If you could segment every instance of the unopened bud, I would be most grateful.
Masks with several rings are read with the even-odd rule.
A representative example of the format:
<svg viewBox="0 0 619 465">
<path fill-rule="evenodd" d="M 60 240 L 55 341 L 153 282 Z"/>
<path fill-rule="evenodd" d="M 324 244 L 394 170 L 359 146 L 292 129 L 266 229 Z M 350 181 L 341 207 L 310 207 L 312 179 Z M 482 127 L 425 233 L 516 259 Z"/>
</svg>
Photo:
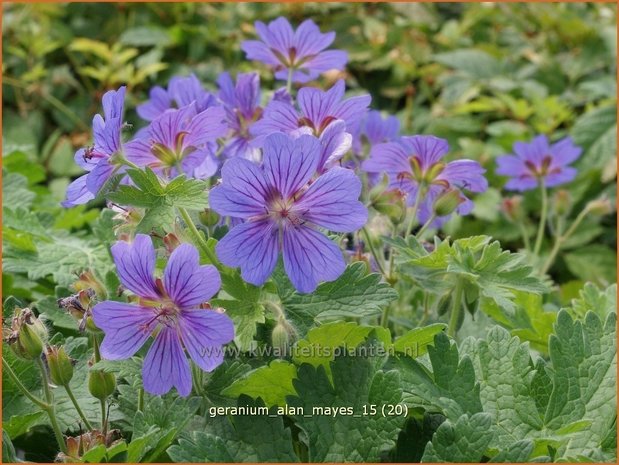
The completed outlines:
<svg viewBox="0 0 619 465">
<path fill-rule="evenodd" d="M 87 330 L 91 332 L 99 332 L 92 318 L 91 309 L 95 295 L 95 291 L 89 288 L 81 290 L 77 293 L 57 300 L 58 306 L 71 314 L 79 323 L 79 330 L 82 331 Z"/>
<path fill-rule="evenodd" d="M 24 360 L 33 360 L 39 357 L 42 353 L 48 336 L 46 327 L 34 314 L 29 308 L 22 309 L 16 308 L 11 323 L 11 327 L 3 330 L 5 340 L 15 355 Z"/>
<path fill-rule="evenodd" d="M 385 215 L 395 224 L 400 224 L 405 219 L 406 213 L 406 194 L 399 189 L 392 189 L 377 193 L 371 197 L 372 206 L 379 212 Z"/>
<path fill-rule="evenodd" d="M 88 270 L 83 272 L 79 276 L 79 280 L 74 283 L 73 286 L 78 292 L 84 290 L 93 290 L 96 295 L 103 299 L 107 299 L 107 291 L 104 285 L 95 275 L 92 271 Z M 93 298 L 95 294 L 90 294 L 89 297 Z"/>
<path fill-rule="evenodd" d="M 49 346 L 46 351 L 46 358 L 49 369 L 50 378 L 53 383 L 60 386 L 68 385 L 73 376 L 73 368 L 75 361 L 68 356 L 64 348 L 65 347 Z"/>
<path fill-rule="evenodd" d="M 277 323 L 272 332 L 271 336 L 273 348 L 277 350 L 282 355 L 286 354 L 294 339 L 296 332 L 290 323 L 288 323 L 284 317 L 280 316 Z"/>
<path fill-rule="evenodd" d="M 170 254 L 179 246 L 180 246 L 181 242 L 178 238 L 174 233 L 167 233 L 163 238 L 163 240 L 167 253 Z"/>
<path fill-rule="evenodd" d="M 526 215 L 523 204 L 523 196 L 514 196 L 512 197 L 503 199 L 502 204 L 502 210 L 506 218 L 511 222 L 520 222 L 524 220 Z"/>
<path fill-rule="evenodd" d="M 571 195 L 568 191 L 564 189 L 560 189 L 555 192 L 553 196 L 552 204 L 555 212 L 558 216 L 563 216 L 567 214 L 571 210 L 572 204 L 572 199 Z"/>
<path fill-rule="evenodd" d="M 207 208 L 200 212 L 198 216 L 201 223 L 202 224 L 207 227 L 211 227 L 217 225 L 220 220 L 220 215 L 212 209 Z"/>
<path fill-rule="evenodd" d="M 459 191 L 455 189 L 450 189 L 441 194 L 434 203 L 433 208 L 434 212 L 437 217 L 447 216 L 454 212 L 465 199 Z"/>
<path fill-rule="evenodd" d="M 590 201 L 587 205 L 586 208 L 590 213 L 596 216 L 604 216 L 609 214 L 613 212 L 613 207 L 611 202 L 609 198 L 604 196 L 598 199 Z"/>
<path fill-rule="evenodd" d="M 448 292 L 441 297 L 437 304 L 437 312 L 439 316 L 445 315 L 450 309 L 451 307 L 452 297 L 450 292 Z"/>
<path fill-rule="evenodd" d="M 115 374 L 96 369 L 91 369 L 89 373 L 88 386 L 90 394 L 94 397 L 100 400 L 104 400 L 112 394 L 116 387 L 116 383 Z"/>
</svg>

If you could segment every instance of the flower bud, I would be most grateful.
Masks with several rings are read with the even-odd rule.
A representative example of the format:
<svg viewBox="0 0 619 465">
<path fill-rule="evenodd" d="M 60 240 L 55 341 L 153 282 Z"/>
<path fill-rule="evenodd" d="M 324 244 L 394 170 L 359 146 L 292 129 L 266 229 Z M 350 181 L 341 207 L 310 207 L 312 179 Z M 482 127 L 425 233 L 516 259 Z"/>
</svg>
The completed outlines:
<svg viewBox="0 0 619 465">
<path fill-rule="evenodd" d="M 88 270 L 83 272 L 79 276 L 79 280 L 73 284 L 73 288 L 77 290 L 78 292 L 84 290 L 90 291 L 94 291 L 94 293 L 88 293 L 89 300 L 95 297 L 96 294 L 99 298 L 103 299 L 107 299 L 107 291 L 104 285 L 96 276 L 92 271 Z"/>
<path fill-rule="evenodd" d="M 511 222 L 516 222 L 514 223 L 522 222 L 525 218 L 526 215 L 523 204 L 523 197 L 518 195 L 508 198 L 504 198 L 502 202 L 502 210 L 506 218 Z"/>
<path fill-rule="evenodd" d="M 100 400 L 104 400 L 112 394 L 116 387 L 116 383 L 115 374 L 96 369 L 91 369 L 89 373 L 88 386 L 90 394 L 94 397 Z"/>
<path fill-rule="evenodd" d="M 178 238 L 174 233 L 167 233 L 163 238 L 163 240 L 167 253 L 170 254 L 179 246 L 181 245 L 181 241 Z"/>
<path fill-rule="evenodd" d="M 79 330 L 82 331 L 87 330 L 91 332 L 99 332 L 92 318 L 91 309 L 95 292 L 92 288 L 80 290 L 78 293 L 57 300 L 58 306 L 71 314 L 79 323 Z"/>
<path fill-rule="evenodd" d="M 43 353 L 43 349 L 47 340 L 47 330 L 45 326 L 34 314 L 29 308 L 22 309 L 16 308 L 11 323 L 11 327 L 3 330 L 6 342 L 17 357 L 26 360 L 33 360 L 39 357 Z"/>
<path fill-rule="evenodd" d="M 52 383 L 61 386 L 68 385 L 73 376 L 73 367 L 75 363 L 75 360 L 69 357 L 66 353 L 64 347 L 52 346 L 48 346 L 46 353 L 46 358 Z"/>
<path fill-rule="evenodd" d="M 271 336 L 273 348 L 282 355 L 286 354 L 294 339 L 296 332 L 290 323 L 282 316 L 280 316 L 277 323 L 272 332 Z"/>
<path fill-rule="evenodd" d="M 613 207 L 611 201 L 605 196 L 601 197 L 601 198 L 588 202 L 586 209 L 592 214 L 596 216 L 604 216 L 609 214 L 613 212 Z"/>
<path fill-rule="evenodd" d="M 92 449 L 102 445 L 109 448 L 121 440 L 120 431 L 115 429 L 109 431 L 104 435 L 100 430 L 95 430 L 87 432 L 75 437 L 68 437 L 66 440 L 66 452 L 62 452 L 58 454 L 56 461 L 62 463 L 76 463 L 80 462 L 83 455 Z"/>
<path fill-rule="evenodd" d="M 434 212 L 437 217 L 447 216 L 454 212 L 465 200 L 459 191 L 455 189 L 451 189 L 442 193 L 437 199 L 434 203 L 433 208 Z"/>
<path fill-rule="evenodd" d="M 572 200 L 571 195 L 568 191 L 564 189 L 560 189 L 555 192 L 553 196 L 552 203 L 555 213 L 559 216 L 563 216 L 567 214 L 571 210 L 572 204 Z"/>
<path fill-rule="evenodd" d="M 211 227 L 217 225 L 220 220 L 220 215 L 211 209 L 207 208 L 200 212 L 198 216 L 201 223 L 202 224 L 207 227 Z"/>
<path fill-rule="evenodd" d="M 372 206 L 379 212 L 385 215 L 395 224 L 400 224 L 405 219 L 406 213 L 406 194 L 399 189 L 392 189 L 379 193 L 377 193 L 371 197 Z"/>
<path fill-rule="evenodd" d="M 451 292 L 448 292 L 441 297 L 437 304 L 437 312 L 439 316 L 445 315 L 450 309 L 451 307 L 452 297 Z"/>
</svg>

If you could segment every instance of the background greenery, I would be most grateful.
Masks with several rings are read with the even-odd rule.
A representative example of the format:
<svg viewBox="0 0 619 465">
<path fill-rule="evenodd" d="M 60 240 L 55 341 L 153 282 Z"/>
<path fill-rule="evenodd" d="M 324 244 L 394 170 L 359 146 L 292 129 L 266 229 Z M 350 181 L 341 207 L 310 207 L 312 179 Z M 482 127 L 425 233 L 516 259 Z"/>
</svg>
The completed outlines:
<svg viewBox="0 0 619 465">
<path fill-rule="evenodd" d="M 486 167 L 492 188 L 477 198 L 473 216 L 451 221 L 444 232 L 456 239 L 482 233 L 500 240 L 503 250 L 521 248 L 518 230 L 500 212 L 503 179 L 494 175 L 494 157 L 510 151 L 513 142 L 544 133 L 554 140 L 570 134 L 584 149 L 577 180 L 569 186 L 573 219 L 588 201 L 605 194 L 616 204 L 616 6 L 612 4 L 205 4 L 3 4 L 3 289 L 5 317 L 18 300 L 33 304 L 60 332 L 70 337 L 66 344 L 75 358 L 86 361 L 84 338 L 70 339 L 76 323 L 56 308 L 55 298 L 67 294 L 76 272 L 89 265 L 112 270 L 105 244 L 113 240 L 111 218 L 93 205 L 66 210 L 59 207 L 67 185 L 80 171 L 73 162 L 74 150 L 89 143 L 91 117 L 100 110 L 100 99 L 105 91 L 126 83 L 129 88 L 126 120 L 139 127 L 134 105 L 145 100 L 152 84 L 164 85 L 172 75 L 193 72 L 212 90 L 218 73 L 260 69 L 264 84 L 271 87 L 271 74 L 258 64 L 245 61 L 239 43 L 254 36 L 253 21 L 286 15 L 294 24 L 311 17 L 325 30 L 337 31 L 336 47 L 348 50 L 351 59 L 345 76 L 349 88 L 371 92 L 374 107 L 398 115 L 404 134 L 429 133 L 449 139 L 454 157 L 476 158 Z M 558 284 L 548 302 L 522 295 L 517 307 L 527 309 L 509 320 L 492 306 L 482 310 L 493 319 L 545 355 L 558 308 L 571 305 L 569 314 L 584 321 L 585 311 L 596 309 L 602 321 L 615 305 L 613 287 L 604 293 L 589 285 L 580 293 L 586 280 L 602 288 L 616 282 L 616 223 L 614 215 L 586 220 L 564 249 L 550 273 Z M 152 399 L 149 411 L 160 414 L 128 425 L 121 420 L 135 417 L 135 394 L 124 383 L 114 413 L 121 426 L 143 440 L 129 451 L 129 458 L 137 460 L 197 460 L 212 441 L 205 432 L 193 433 L 164 454 L 164 450 L 175 441 L 183 421 L 199 409 L 192 402 Z M 41 417 L 27 409 L 29 403 L 8 388 L 3 391 L 5 429 L 18 447 L 29 451 L 26 459 L 51 461 L 55 448 Z M 420 459 L 419 450 L 407 445 L 413 437 L 431 438 L 439 424 L 424 416 L 419 422 L 409 422 L 400 435 L 402 446 L 393 451 L 393 460 Z M 216 425 L 216 434 L 258 449 L 251 428 L 283 436 L 285 424 L 245 425 Z M 228 384 L 252 367 L 234 362 L 208 384 L 205 395 L 214 400 Z M 471 423 L 484 430 L 486 420 L 474 398 L 469 405 L 445 415 L 463 437 L 468 434 L 461 412 L 471 413 Z M 367 366 L 363 387 L 375 382 L 381 392 L 390 392 L 393 383 L 376 366 Z M 436 366 L 448 366 L 464 385 L 476 376 L 458 366 L 458 359 L 440 360 L 454 348 L 437 355 Z M 524 196 L 532 232 L 539 213 L 539 197 L 535 191 Z M 304 369 L 297 375 L 307 387 L 329 382 L 322 374 Z M 603 331 L 600 322 L 588 321 L 590 332 L 609 344 L 612 321 Z M 282 461 L 296 457 L 289 440 L 272 446 Z M 563 318 L 559 345 L 574 346 L 567 338 L 573 321 Z M 361 425 L 360 434 L 378 427 L 390 430 L 403 426 L 388 421 L 381 425 Z M 427 452 L 431 460 L 450 457 L 439 445 Z M 253 460 L 272 458 L 268 449 L 263 454 L 222 457 L 229 460 L 249 457 Z M 273 363 L 265 372 L 281 380 L 285 368 Z M 493 339 L 508 344 L 509 334 L 495 329 Z M 483 327 L 463 326 L 463 334 L 483 334 Z M 36 376 L 22 368 L 30 387 L 37 387 Z M 460 350 L 477 360 L 478 350 L 471 345 Z M 117 284 L 111 271 L 105 284 L 111 289 Z M 343 376 L 354 368 L 338 361 Z M 320 432 L 320 425 L 305 425 L 305 430 Z M 123 365 L 128 380 L 137 372 Z M 244 393 L 242 384 L 227 393 Z M 559 373 L 562 360 L 551 360 Z M 441 392 L 446 397 L 457 397 L 459 393 Z M 519 457 L 506 455 L 503 459 L 516 461 Z M 97 404 L 84 407 L 96 413 Z M 498 367 L 510 361 L 498 359 Z M 377 306 L 386 304 L 377 297 Z"/>
</svg>

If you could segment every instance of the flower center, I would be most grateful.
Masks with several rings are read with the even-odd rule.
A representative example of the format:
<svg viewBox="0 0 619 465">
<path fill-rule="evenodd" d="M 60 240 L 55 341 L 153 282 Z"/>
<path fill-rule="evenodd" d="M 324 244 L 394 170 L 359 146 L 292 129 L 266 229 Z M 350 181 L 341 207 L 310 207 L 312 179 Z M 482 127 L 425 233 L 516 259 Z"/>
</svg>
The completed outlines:
<svg viewBox="0 0 619 465">
<path fill-rule="evenodd" d="M 185 130 L 176 135 L 174 147 L 169 147 L 159 142 L 152 142 L 151 149 L 152 154 L 160 161 L 159 166 L 170 168 L 178 165 L 179 162 L 196 150 L 196 148 L 192 146 L 185 146 L 184 143 L 185 138 L 188 133 Z"/>
<path fill-rule="evenodd" d="M 333 116 L 327 116 L 316 126 L 313 121 L 312 121 L 307 117 L 303 117 L 299 118 L 298 123 L 298 127 L 302 127 L 306 126 L 312 129 L 313 132 L 316 137 L 319 137 L 328 126 L 332 122 L 336 120 L 337 118 Z"/>
<path fill-rule="evenodd" d="M 295 206 L 294 198 L 285 199 L 279 194 L 271 200 L 268 206 L 268 216 L 280 226 L 286 225 L 288 223 L 296 226 L 304 223 L 305 221 L 302 216 L 302 213 Z"/>
<path fill-rule="evenodd" d="M 429 185 L 434 184 L 448 187 L 449 183 L 445 180 L 436 178 L 444 171 L 445 163 L 436 163 L 426 168 L 422 167 L 421 159 L 418 155 L 409 156 L 410 171 L 405 171 L 398 174 L 398 179 L 411 179 L 422 185 Z"/>
<path fill-rule="evenodd" d="M 531 161 L 525 161 L 525 164 L 531 173 L 536 177 L 543 177 L 554 172 L 558 172 L 558 169 L 551 169 L 552 159 L 551 155 L 545 155 L 542 160 L 541 165 L 537 166 Z"/>
</svg>

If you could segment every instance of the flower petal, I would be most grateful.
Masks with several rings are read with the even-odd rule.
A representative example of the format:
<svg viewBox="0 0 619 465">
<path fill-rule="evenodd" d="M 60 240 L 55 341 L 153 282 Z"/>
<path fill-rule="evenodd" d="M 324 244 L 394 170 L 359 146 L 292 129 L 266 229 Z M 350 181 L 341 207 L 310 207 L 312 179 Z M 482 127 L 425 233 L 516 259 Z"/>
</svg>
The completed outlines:
<svg viewBox="0 0 619 465">
<path fill-rule="evenodd" d="M 189 132 L 184 142 L 184 147 L 192 146 L 196 147 L 216 140 L 217 138 L 225 136 L 228 131 L 228 126 L 225 121 L 226 119 L 226 113 L 223 107 L 210 107 L 194 116 L 189 123 L 187 130 Z"/>
<path fill-rule="evenodd" d="M 345 88 L 344 80 L 338 80 L 327 92 L 314 88 L 308 87 L 304 87 L 299 90 L 297 98 L 302 114 L 310 120 L 315 128 L 319 128 L 321 124 L 328 116 L 337 117 L 336 112 L 338 105 L 344 94 Z"/>
<path fill-rule="evenodd" d="M 331 281 L 336 279 L 345 271 L 345 262 L 341 250 L 323 234 L 306 226 L 299 227 L 289 227 L 284 230 L 283 239 L 283 258 L 285 270 L 296 290 L 303 293 L 313 292 L 321 281 Z"/>
<path fill-rule="evenodd" d="M 217 293 L 221 285 L 221 279 L 219 273 L 215 267 L 211 265 L 199 266 L 199 254 L 196 248 L 188 243 L 180 245 L 173 251 L 165 268 L 163 280 L 166 291 L 179 308 L 188 309 L 207 301 Z"/>
<path fill-rule="evenodd" d="M 168 392 L 175 386 L 180 396 L 186 397 L 191 393 L 192 383 L 190 366 L 182 347 L 176 329 L 171 327 L 163 326 L 145 357 L 142 371 L 144 388 L 149 393 L 155 395 L 162 395 Z"/>
<path fill-rule="evenodd" d="M 350 150 L 352 143 L 352 135 L 346 131 L 346 123 L 342 120 L 336 120 L 329 124 L 325 130 L 321 134 L 319 139 L 322 147 L 320 159 L 318 166 L 319 171 L 329 168 L 340 159 Z"/>
<path fill-rule="evenodd" d="M 265 138 L 272 133 L 277 132 L 283 132 L 287 133 L 297 129 L 299 117 L 291 103 L 280 101 L 271 101 L 266 107 L 262 118 L 252 125 L 249 132 L 256 137 L 253 143 L 259 146 L 263 143 Z"/>
<path fill-rule="evenodd" d="M 89 190 L 94 194 L 98 194 L 101 189 L 105 184 L 112 176 L 117 168 L 114 165 L 110 164 L 108 159 L 101 159 L 92 171 L 87 175 L 86 184 Z"/>
<path fill-rule="evenodd" d="M 307 19 L 300 24 L 294 33 L 293 42 L 298 57 L 303 58 L 309 55 L 313 55 L 317 54 L 331 45 L 335 38 L 335 32 L 321 33 L 319 28 L 311 19 Z"/>
<path fill-rule="evenodd" d="M 582 148 L 578 146 L 574 145 L 573 141 L 571 137 L 567 137 L 555 143 L 551 146 L 549 150 L 553 157 L 553 165 L 565 166 L 578 159 L 582 152 Z"/>
<path fill-rule="evenodd" d="M 193 361 L 202 369 L 210 372 L 222 363 L 224 355 L 224 349 L 222 346 L 233 340 L 234 336 L 234 325 L 231 319 L 227 315 L 211 310 L 192 310 L 188 311 L 183 311 L 179 319 L 179 323 L 181 331 L 181 337 L 184 345 Z"/>
<path fill-rule="evenodd" d="M 449 146 L 447 140 L 433 136 L 427 135 L 417 135 L 419 136 L 402 137 L 401 142 L 407 151 L 409 156 L 419 157 L 421 168 L 426 169 L 439 162 L 442 158 L 449 150 Z"/>
<path fill-rule="evenodd" d="M 361 190 L 361 182 L 352 170 L 339 167 L 334 167 L 316 180 L 303 195 L 294 208 L 304 211 L 303 218 L 322 227 L 338 232 L 352 232 L 362 227 L 367 222 L 368 212 L 364 205 L 358 201 Z"/>
<path fill-rule="evenodd" d="M 222 263 L 228 266 L 241 268 L 241 275 L 244 280 L 255 285 L 262 285 L 271 274 L 275 268 L 279 254 L 278 237 L 278 230 L 274 224 L 266 219 L 261 221 L 250 221 L 238 225 L 231 229 L 219 242 L 216 247 L 216 253 Z"/>
<path fill-rule="evenodd" d="M 409 156 L 404 146 L 396 142 L 388 142 L 390 143 L 378 144 L 371 149 L 370 158 L 362 163 L 362 168 L 364 171 L 378 173 L 383 172 L 395 174 L 402 173 L 410 173 L 412 170 L 409 160 Z"/>
<path fill-rule="evenodd" d="M 91 200 L 96 196 L 88 189 L 86 183 L 88 174 L 85 174 L 76 179 L 67 187 L 66 196 L 66 200 L 61 203 L 62 207 L 69 208 L 77 205 L 84 204 Z"/>
<path fill-rule="evenodd" d="M 139 105 L 136 108 L 138 115 L 143 119 L 147 121 L 151 121 L 155 119 L 168 109 L 172 107 L 172 100 L 169 96 L 166 90 L 159 86 L 154 86 L 149 93 L 149 101 Z"/>
<path fill-rule="evenodd" d="M 105 333 L 100 349 L 103 357 L 110 360 L 126 359 L 132 356 L 140 349 L 151 334 L 157 324 L 155 311 L 151 308 L 143 307 L 115 301 L 104 301 L 94 306 L 92 312 L 94 321 L 97 327 Z"/>
<path fill-rule="evenodd" d="M 309 181 L 317 169 L 321 150 L 321 145 L 315 137 L 304 134 L 296 139 L 290 136 L 280 133 L 275 133 L 266 138 L 263 151 L 263 162 L 265 175 L 270 185 L 276 187 L 285 199 L 289 198 Z"/>
<path fill-rule="evenodd" d="M 473 160 L 462 159 L 454 161 L 448 163 L 437 178 L 439 180 L 444 180 L 453 185 L 467 190 L 473 192 L 482 192 L 486 191 L 488 187 L 488 183 L 486 179 L 483 175 L 486 170 L 477 162 Z"/>
<path fill-rule="evenodd" d="M 115 262 L 120 280 L 123 285 L 135 294 L 142 297 L 158 299 L 158 294 L 153 275 L 154 273 L 156 256 L 154 247 L 151 238 L 147 235 L 141 234 L 137 234 L 132 244 L 122 241 L 116 242 L 111 248 L 111 252 Z"/>
</svg>

